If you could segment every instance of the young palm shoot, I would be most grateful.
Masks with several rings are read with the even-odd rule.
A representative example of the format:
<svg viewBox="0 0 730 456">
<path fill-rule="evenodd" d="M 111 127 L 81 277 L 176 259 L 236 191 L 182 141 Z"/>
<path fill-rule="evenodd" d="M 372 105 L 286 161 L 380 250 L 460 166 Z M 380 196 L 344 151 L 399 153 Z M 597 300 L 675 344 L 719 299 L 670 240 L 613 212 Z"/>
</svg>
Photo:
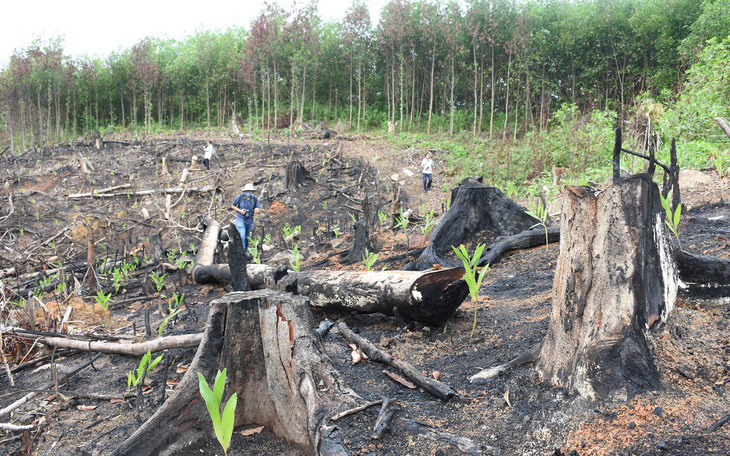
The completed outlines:
<svg viewBox="0 0 730 456">
<path fill-rule="evenodd" d="M 199 385 L 200 393 L 204 400 L 209 414 L 213 423 L 214 431 L 217 439 L 221 445 L 226 455 L 231 441 L 233 431 L 235 415 L 235 410 L 237 403 L 237 394 L 235 393 L 231 396 L 223 411 L 222 416 L 220 413 L 220 407 L 222 402 L 226 375 L 226 368 L 222 372 L 218 371 L 214 381 L 214 386 L 212 391 L 207 382 L 202 374 L 198 371 Z"/>
<path fill-rule="evenodd" d="M 126 391 L 124 396 L 136 388 L 137 390 L 137 405 L 138 420 L 141 406 L 143 400 L 142 387 L 144 380 L 148 373 L 152 371 L 162 359 L 163 354 L 152 360 L 151 352 L 149 350 L 141 359 L 136 371 L 133 370 L 128 373 L 128 388 Z M 124 397 L 120 409 L 120 417 L 122 413 L 124 402 Z"/>
<path fill-rule="evenodd" d="M 292 253 L 292 255 L 289 260 L 290 264 L 290 266 L 294 271 L 299 272 L 300 270 L 300 254 L 298 249 L 298 245 L 295 244 Z"/>
<path fill-rule="evenodd" d="M 368 271 L 372 271 L 372 267 L 375 262 L 376 262 L 379 255 L 379 254 L 371 252 L 370 253 L 366 247 L 364 254 L 363 255 L 363 261 L 366 266 Z"/>
<path fill-rule="evenodd" d="M 432 231 L 434 227 L 434 210 L 431 210 L 426 216 L 425 222 L 424 225 L 420 225 L 419 228 L 421 231 L 423 236 L 425 237 L 429 235 L 430 231 Z"/>
<path fill-rule="evenodd" d="M 537 204 L 531 202 L 531 209 L 524 212 L 540 221 L 529 228 L 533 228 L 540 225 L 544 227 L 546 240 L 546 251 L 548 251 L 548 247 L 549 243 L 548 239 L 547 218 L 548 214 L 547 210 L 543 205 L 541 201 L 538 201 Z"/>
<path fill-rule="evenodd" d="M 486 273 L 488 269 L 488 265 L 483 267 L 477 275 L 478 263 L 486 244 L 479 244 L 476 248 L 473 256 L 470 258 L 465 246 L 461 244 L 458 249 L 452 245 L 452 247 L 456 254 L 461 259 L 465 269 L 464 279 L 468 285 L 472 301 L 474 304 L 474 320 L 470 338 L 473 338 L 476 326 L 477 320 L 478 301 L 479 289 Z"/>
<path fill-rule="evenodd" d="M 680 222 L 682 204 L 678 204 L 677 208 L 672 212 L 671 206 L 672 194 L 671 190 L 666 198 L 660 194 L 661 203 L 665 211 L 666 215 L 665 222 L 667 226 L 674 235 L 677 240 L 678 244 L 680 250 L 682 250 L 681 243 L 678 236 L 678 226 Z"/>
</svg>

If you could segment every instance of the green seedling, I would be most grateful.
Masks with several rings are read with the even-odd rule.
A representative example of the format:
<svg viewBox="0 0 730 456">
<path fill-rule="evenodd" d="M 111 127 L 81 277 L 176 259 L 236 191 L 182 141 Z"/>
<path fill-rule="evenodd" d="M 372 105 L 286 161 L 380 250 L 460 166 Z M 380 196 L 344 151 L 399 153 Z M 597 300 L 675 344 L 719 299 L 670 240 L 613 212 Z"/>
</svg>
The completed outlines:
<svg viewBox="0 0 730 456">
<path fill-rule="evenodd" d="M 157 292 L 161 292 L 165 285 L 165 279 L 167 275 L 167 273 L 166 273 L 160 275 L 157 271 L 153 271 L 150 275 L 155 284 Z"/>
<path fill-rule="evenodd" d="M 424 225 L 419 225 L 419 227 L 424 237 L 427 236 L 434 227 L 434 211 L 432 210 L 426 215 L 426 219 Z"/>
<path fill-rule="evenodd" d="M 395 228 L 402 228 L 406 234 L 407 243 L 406 244 L 406 250 L 408 250 L 408 247 L 410 243 L 409 240 L 409 235 L 407 229 L 407 228 L 409 224 L 409 219 L 401 210 L 400 215 L 396 216 L 396 223 Z"/>
<path fill-rule="evenodd" d="M 366 248 L 364 253 L 363 256 L 363 262 L 364 262 L 366 266 L 368 271 L 371 271 L 372 269 L 373 264 L 377 261 L 379 254 L 373 253 L 374 252 L 369 252 L 367 248 Z"/>
<path fill-rule="evenodd" d="M 301 232 L 301 225 L 298 225 L 294 227 L 290 227 L 288 223 L 286 223 L 282 229 L 286 238 L 290 237 L 292 234 L 296 233 Z"/>
<path fill-rule="evenodd" d="M 152 360 L 151 353 L 148 349 L 146 354 L 141 359 L 137 369 L 133 370 L 128 373 L 128 387 L 124 395 L 120 409 L 120 417 L 121 417 L 123 409 L 124 400 L 129 392 L 136 388 L 137 392 L 138 411 L 140 410 L 143 397 L 141 389 L 142 385 L 147 374 L 153 370 L 162 359 L 163 355 L 158 356 L 156 359 Z"/>
<path fill-rule="evenodd" d="M 218 371 L 214 381 L 214 386 L 212 391 L 207 382 L 202 374 L 198 371 L 199 385 L 200 393 L 204 400 L 209 414 L 213 423 L 214 431 L 217 439 L 221 445 L 226 456 L 231 440 L 233 431 L 235 415 L 235 410 L 237 403 L 237 392 L 232 395 L 225 406 L 221 416 L 220 409 L 223 397 L 226 375 L 226 368 L 222 372 Z"/>
<path fill-rule="evenodd" d="M 113 278 L 113 282 L 115 289 L 115 293 L 119 293 L 119 289 L 121 288 L 121 284 L 123 283 L 125 276 L 123 269 L 119 268 L 115 268 L 112 272 Z"/>
<path fill-rule="evenodd" d="M 247 250 L 251 254 L 253 262 L 258 264 L 261 263 L 261 257 L 259 251 L 259 246 L 261 242 L 261 236 L 259 235 L 254 238 L 249 237 L 249 244 Z"/>
<path fill-rule="evenodd" d="M 488 265 L 484 266 L 477 276 L 478 263 L 486 244 L 479 244 L 476 248 L 473 257 L 470 258 L 465 246 L 461 244 L 458 249 L 452 245 L 452 247 L 456 254 L 461 259 L 465 269 L 464 278 L 468 286 L 474 307 L 474 316 L 473 325 L 470 338 L 473 338 L 477 321 L 478 299 L 479 288 L 488 269 Z"/>
<path fill-rule="evenodd" d="M 378 216 L 381 228 L 384 226 L 387 221 L 388 215 L 387 213 L 382 211 L 378 211 Z"/>
<path fill-rule="evenodd" d="M 531 209 L 524 212 L 540 221 L 529 228 L 533 228 L 539 225 L 543 226 L 545 231 L 546 245 L 546 251 L 548 251 L 548 247 L 549 243 L 548 239 L 547 218 L 548 214 L 547 210 L 543 205 L 541 201 L 538 201 L 537 204 L 531 201 Z"/>
<path fill-rule="evenodd" d="M 293 251 L 290 260 L 290 266 L 294 271 L 299 272 L 300 270 L 300 256 L 298 248 L 298 245 L 294 245 Z"/>
<path fill-rule="evenodd" d="M 94 298 L 96 302 L 103 310 L 107 311 L 109 306 L 109 302 L 112 295 L 112 293 L 106 294 L 103 291 L 99 290 Z"/>
<path fill-rule="evenodd" d="M 660 193 L 660 197 L 662 206 L 665 210 L 666 217 L 665 222 L 667 226 L 674 235 L 677 240 L 680 250 L 682 250 L 681 243 L 678 236 L 678 226 L 680 222 L 682 206 L 680 202 L 674 212 L 672 212 L 671 205 L 672 196 L 672 192 L 670 191 L 666 198 Z"/>
<path fill-rule="evenodd" d="M 334 233 L 336 240 L 339 236 L 339 235 L 341 232 L 339 225 L 337 225 L 333 227 L 333 235 Z"/>
<path fill-rule="evenodd" d="M 168 301 L 168 315 L 162 321 L 158 329 L 158 337 L 161 337 L 165 328 L 169 322 L 173 320 L 181 311 L 182 303 L 184 299 L 185 294 L 178 295 L 175 293 Z"/>
</svg>

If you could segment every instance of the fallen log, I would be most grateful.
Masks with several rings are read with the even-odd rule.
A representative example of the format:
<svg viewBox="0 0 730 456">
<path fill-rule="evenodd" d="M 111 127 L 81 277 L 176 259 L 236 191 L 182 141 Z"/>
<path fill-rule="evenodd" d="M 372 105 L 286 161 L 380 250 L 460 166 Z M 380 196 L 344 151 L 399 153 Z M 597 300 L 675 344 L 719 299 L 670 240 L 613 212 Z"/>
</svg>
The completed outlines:
<svg viewBox="0 0 730 456">
<path fill-rule="evenodd" d="M 313 322 L 306 298 L 269 290 L 235 292 L 213 302 L 203 338 L 194 359 L 175 392 L 150 419 L 121 444 L 113 454 L 142 456 L 157 453 L 166 448 L 177 451 L 203 438 L 212 438 L 214 434 L 204 403 L 198 396 L 198 372 L 211 382 L 217 370 L 227 369 L 225 395 L 238 394 L 238 404 L 235 411 L 235 426 L 251 424 L 264 425 L 280 437 L 312 454 L 321 455 L 338 455 L 349 454 L 339 435 L 337 428 L 327 424 L 328 417 L 359 402 L 360 398 L 343 383 L 324 351 L 321 340 L 312 332 Z"/>
<path fill-rule="evenodd" d="M 283 265 L 271 266 L 263 264 L 249 263 L 246 267 L 249 283 L 252 289 L 261 289 L 267 287 L 267 283 L 275 284 L 283 277 L 287 275 L 287 267 Z M 216 264 L 214 265 L 202 265 L 196 269 L 193 277 L 196 282 L 202 284 L 209 284 L 216 283 L 225 284 L 230 283 L 232 279 L 229 264 Z M 272 284 L 269 288 L 276 288 Z"/>
<path fill-rule="evenodd" d="M 379 349 L 366 339 L 352 332 L 344 322 L 338 322 L 337 328 L 341 335 L 349 342 L 356 344 L 370 360 L 380 362 L 397 369 L 424 390 L 445 401 L 460 395 L 457 392 L 447 385 L 435 379 L 426 377 L 422 372 L 416 369 L 410 364 L 387 353 Z"/>
<path fill-rule="evenodd" d="M 38 339 L 40 343 L 53 347 L 87 352 L 95 352 L 111 354 L 117 354 L 133 356 L 142 356 L 148 352 L 156 352 L 176 348 L 193 348 L 198 346 L 202 338 L 202 333 L 163 337 L 148 341 L 136 343 L 114 343 L 72 339 L 65 337 L 37 337 L 19 334 L 14 335 L 20 338 L 29 338 Z"/>
<path fill-rule="evenodd" d="M 394 316 L 394 306 L 404 319 L 418 321 L 433 326 L 440 326 L 454 313 L 469 293 L 467 283 L 463 280 L 464 268 L 452 268 L 421 272 L 415 271 L 369 271 L 365 272 L 343 271 L 306 271 L 292 274 L 296 279 L 297 294 L 309 297 L 312 306 L 330 310 L 352 310 L 364 313 L 381 313 Z"/>
</svg>

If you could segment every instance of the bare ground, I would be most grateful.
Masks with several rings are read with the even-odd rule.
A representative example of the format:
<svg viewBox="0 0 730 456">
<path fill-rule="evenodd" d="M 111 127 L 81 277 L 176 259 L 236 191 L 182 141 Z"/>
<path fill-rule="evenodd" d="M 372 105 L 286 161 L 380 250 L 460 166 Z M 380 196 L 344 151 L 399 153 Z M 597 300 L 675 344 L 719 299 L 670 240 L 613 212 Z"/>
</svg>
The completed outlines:
<svg viewBox="0 0 730 456">
<path fill-rule="evenodd" d="M 442 150 L 435 153 L 434 191 L 423 194 L 417 165 L 425 151 L 395 150 L 380 141 L 280 141 L 263 142 L 219 140 L 211 172 L 193 171 L 191 186 L 214 186 L 221 191 L 183 194 L 166 218 L 164 195 L 70 199 L 66 195 L 130 182 L 137 190 L 174 187 L 185 164 L 168 159 L 202 153 L 203 136 L 181 136 L 137 142 L 122 138 L 97 151 L 85 143 L 30 151 L 17 158 L 3 157 L 5 190 L 0 195 L 0 271 L 15 267 L 20 276 L 0 272 L 8 299 L 2 314 L 2 323 L 27 327 L 26 311 L 10 304 L 13 292 L 38 285 L 38 278 L 26 279 L 29 273 L 85 261 L 89 236 L 96 244 L 96 258 L 132 262 L 134 250 L 142 267 L 152 260 L 149 238 L 159 231 L 168 257 L 164 290 L 157 292 L 149 274 L 164 267 L 139 268 L 113 297 L 109 312 L 102 312 L 88 293 L 69 302 L 76 308 L 68 332 L 142 339 L 145 311 L 150 311 L 154 335 L 172 293 L 185 293 L 184 310 L 165 330 L 165 335 L 202 332 L 210 301 L 226 293 L 222 286 L 189 284 L 189 271 L 175 271 L 173 266 L 191 260 L 202 233 L 197 229 L 199 219 L 210 214 L 225 224 L 233 218 L 228 206 L 245 182 L 257 181 L 266 213 L 257 219 L 254 235 L 272 235 L 264 261 L 287 249 L 280 227 L 302 225 L 299 245 L 306 259 L 302 267 L 340 268 L 338 253 L 351 248 L 351 217 L 365 193 L 375 197 L 378 207 L 389 213 L 395 172 L 403 183 L 405 205 L 421 216 L 432 209 L 439 215 L 446 209 Z M 351 387 L 366 400 L 386 396 L 396 401 L 401 416 L 416 419 L 483 444 L 484 454 L 523 455 L 683 455 L 729 454 L 730 448 L 727 427 L 705 434 L 706 428 L 730 412 L 725 386 L 730 379 L 730 301 L 723 299 L 700 300 L 681 297 L 668 323 L 653 334 L 652 340 L 663 389 L 622 402 L 592 404 L 541 381 L 529 365 L 514 369 L 484 385 L 469 384 L 467 377 L 486 367 L 505 362 L 542 341 L 548 324 L 557 245 L 516 252 L 491 267 L 481 291 L 475 337 L 470 339 L 474 305 L 467 300 L 450 320 L 438 328 L 413 323 L 400 328 L 392 317 L 315 312 L 315 319 L 341 318 L 374 343 L 457 389 L 463 397 L 444 403 L 419 390 L 406 388 L 383 374 L 384 366 L 368 362 L 350 364 L 350 349 L 335 331 L 325 338 L 326 351 Z M 120 403 L 105 396 L 122 396 L 127 386 L 127 373 L 138 365 L 138 358 L 103 354 L 93 365 L 73 376 L 59 392 L 49 389 L 2 421 L 35 426 L 30 432 L 7 432 L 0 439 L 0 454 L 87 455 L 107 454 L 136 429 L 135 400 L 127 398 L 120 417 Z M 720 181 L 715 173 L 713 182 L 683 190 L 682 246 L 691 252 L 728 258 L 730 206 L 720 201 Z M 363 454 L 462 454 L 458 447 L 398 431 L 376 441 L 369 438 L 378 408 L 344 418 L 338 423 L 352 451 Z M 167 368 L 153 371 L 140 419 L 149 418 L 165 394 L 171 394 L 195 352 L 191 348 L 166 351 Z M 52 371 L 46 361 L 14 372 L 12 387 L 4 370 L 0 378 L 0 408 L 49 383 Z M 298 454 L 298 450 L 277 439 L 268 429 L 242 436 L 251 426 L 236 429 L 229 454 Z M 46 353 L 31 342 L 4 336 L 4 351 L 10 367 Z M 370 233 L 382 259 L 405 252 L 406 235 L 383 229 Z M 292 157 L 301 161 L 316 180 L 295 191 L 283 189 L 284 167 Z M 212 434 L 209 441 L 198 443 L 177 455 L 224 454 Z M 54 363 L 60 375 L 87 360 L 88 354 L 61 355 Z M 51 312 L 64 312 L 63 291 L 45 291 L 41 298 Z M 86 178 L 77 167 L 80 156 L 88 157 L 96 169 Z M 43 312 L 36 319 L 37 329 L 53 330 Z M 159 161 L 166 155 L 171 176 L 162 176 Z M 100 286 L 113 292 L 111 280 L 100 277 Z M 404 266 L 401 261 L 386 264 L 390 270 Z M 75 274 L 80 282 L 86 270 L 80 267 Z M 72 284 L 70 272 L 60 278 Z M 415 176 L 404 177 L 406 166 Z M 364 269 L 363 263 L 349 268 Z"/>
</svg>

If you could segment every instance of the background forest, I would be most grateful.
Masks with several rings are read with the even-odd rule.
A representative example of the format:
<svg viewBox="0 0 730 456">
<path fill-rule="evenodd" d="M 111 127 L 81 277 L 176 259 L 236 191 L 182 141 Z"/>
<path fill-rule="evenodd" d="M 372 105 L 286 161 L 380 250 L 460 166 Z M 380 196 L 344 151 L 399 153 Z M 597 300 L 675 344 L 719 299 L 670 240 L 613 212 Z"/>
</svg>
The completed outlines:
<svg viewBox="0 0 730 456">
<path fill-rule="evenodd" d="M 526 181 L 545 176 L 552 165 L 571 167 L 583 180 L 600 178 L 612 146 L 612 128 L 622 124 L 629 147 L 642 152 L 653 146 L 662 158 L 672 138 L 677 138 L 681 167 L 725 166 L 728 141 L 712 119 L 730 116 L 730 0 L 469 0 L 462 2 L 392 0 L 383 8 L 379 23 L 372 23 L 366 3 L 354 0 L 341 22 L 322 22 L 315 1 L 288 11 L 268 3 L 252 23 L 225 30 L 201 30 L 181 40 L 150 37 L 104 57 L 66 56 L 61 39 L 33 43 L 14 53 L 0 73 L 0 151 L 19 154 L 31 147 L 61 142 L 92 132 L 156 135 L 199 129 L 227 131 L 235 115 L 244 130 L 258 138 L 278 129 L 285 133 L 295 130 L 299 122 L 324 121 L 340 133 L 385 132 L 390 121 L 396 129 L 386 137 L 407 147 L 437 147 L 450 151 L 447 168 L 453 180 L 466 175 L 491 173 L 487 179 L 513 193 Z"/>
</svg>

